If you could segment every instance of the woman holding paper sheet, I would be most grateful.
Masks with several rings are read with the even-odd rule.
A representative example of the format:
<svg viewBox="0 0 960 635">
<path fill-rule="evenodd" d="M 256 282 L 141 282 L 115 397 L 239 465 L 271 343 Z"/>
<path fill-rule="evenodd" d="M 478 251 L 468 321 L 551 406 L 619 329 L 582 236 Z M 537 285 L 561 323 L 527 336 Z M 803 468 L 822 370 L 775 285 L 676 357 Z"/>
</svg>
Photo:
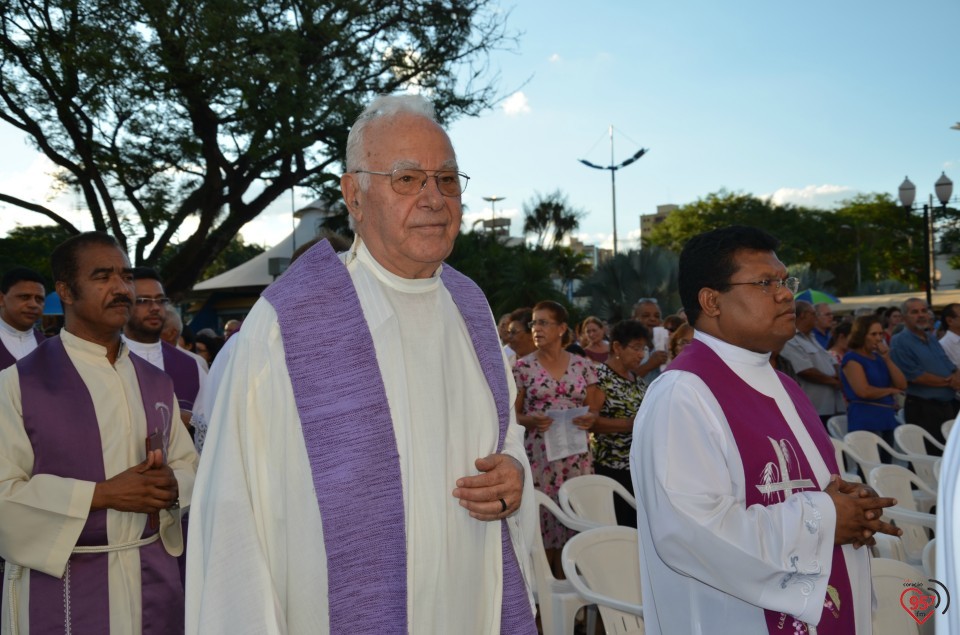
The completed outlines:
<svg viewBox="0 0 960 635">
<path fill-rule="evenodd" d="M 559 488 L 565 480 L 583 474 L 593 474 L 592 457 L 587 443 L 588 432 L 595 423 L 604 396 L 596 386 L 597 374 L 591 361 L 563 350 L 563 337 L 568 328 L 566 309 L 558 303 L 545 301 L 534 306 L 531 326 L 536 351 L 518 360 L 513 370 L 518 392 L 516 407 L 518 422 L 527 428 L 525 442 L 535 486 L 556 500 Z M 563 546 L 572 533 L 556 521 L 552 515 L 541 512 L 541 528 L 548 559 L 556 574 L 560 568 L 559 555 Z M 547 412 L 587 407 L 587 413 L 572 419 L 572 424 L 556 424 Z M 569 448 L 578 442 L 582 451 L 570 454 Z"/>
</svg>

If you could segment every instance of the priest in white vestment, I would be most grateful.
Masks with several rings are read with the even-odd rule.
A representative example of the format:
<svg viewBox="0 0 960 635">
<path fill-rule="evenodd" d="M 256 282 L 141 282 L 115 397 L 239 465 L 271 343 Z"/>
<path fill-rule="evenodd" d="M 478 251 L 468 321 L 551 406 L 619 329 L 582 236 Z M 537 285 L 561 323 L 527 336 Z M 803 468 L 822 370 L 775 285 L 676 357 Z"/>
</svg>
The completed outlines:
<svg viewBox="0 0 960 635">
<path fill-rule="evenodd" d="M 695 340 L 649 388 L 635 423 L 631 465 L 638 506 L 645 627 L 648 634 L 699 633 L 748 635 L 772 632 L 870 633 L 872 598 L 868 549 L 875 531 L 895 534 L 899 531 L 879 520 L 882 506 L 893 504 L 869 491 L 833 479 L 832 449 L 813 408 L 793 381 L 774 372 L 768 356 L 794 334 L 794 279 L 775 255 L 776 239 L 757 229 L 731 226 L 695 237 L 685 246 L 680 262 L 680 295 L 695 331 Z"/>
<path fill-rule="evenodd" d="M 348 373 L 353 370 L 344 356 L 369 341 L 382 380 L 402 488 L 401 550 L 406 551 L 404 623 L 389 623 L 382 632 L 499 634 L 508 601 L 520 599 L 530 617 L 525 633 L 533 627 L 529 585 L 503 598 L 508 559 L 518 563 L 524 579 L 530 579 L 529 550 L 538 529 L 529 468 L 513 408 L 498 452 L 498 409 L 478 354 L 489 360 L 471 337 L 477 321 L 458 306 L 441 262 L 449 253 L 460 226 L 460 193 L 466 182 L 445 132 L 432 120 L 432 109 L 421 97 L 379 97 L 351 130 L 342 188 L 358 237 L 349 251 L 332 258 L 358 299 L 360 330 L 369 330 L 369 338 L 338 323 L 313 323 L 317 316 L 304 312 L 302 320 L 334 341 L 337 348 L 316 361 L 317 372 Z M 187 578 L 187 633 L 335 633 L 330 600 L 332 571 L 321 492 L 326 482 L 316 480 L 313 454 L 304 439 L 308 429 L 290 358 L 303 343 L 285 338 L 283 314 L 263 297 L 246 318 L 224 372 L 210 420 L 191 518 Z M 501 353 L 492 316 L 485 304 L 481 330 L 490 332 L 505 404 L 512 405 L 517 393 Z M 312 247 L 286 276 L 331 259 L 318 254 L 326 243 Z M 319 304 L 336 300 L 323 279 L 302 292 Z M 370 424 L 362 414 L 333 433 L 346 441 Z M 354 393 L 336 398 L 349 410 L 351 401 L 369 396 L 362 376 Z M 377 512 L 356 504 L 351 511 L 358 522 Z M 512 547 L 503 548 L 501 520 L 506 522 Z M 364 548 L 375 551 L 381 544 L 375 540 Z"/>
</svg>

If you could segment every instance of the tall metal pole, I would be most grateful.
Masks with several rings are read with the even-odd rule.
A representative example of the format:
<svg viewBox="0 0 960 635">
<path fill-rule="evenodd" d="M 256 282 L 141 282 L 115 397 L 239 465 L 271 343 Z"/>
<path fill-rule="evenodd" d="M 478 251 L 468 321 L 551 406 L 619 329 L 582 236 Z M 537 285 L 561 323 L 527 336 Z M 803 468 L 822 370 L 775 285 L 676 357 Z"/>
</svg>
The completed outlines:
<svg viewBox="0 0 960 635">
<path fill-rule="evenodd" d="M 933 242 L 932 213 L 932 193 L 929 197 L 928 204 L 923 205 L 924 215 L 925 251 L 925 270 L 926 298 L 928 307 L 932 309 L 932 299 L 933 259 L 934 255 Z"/>
<path fill-rule="evenodd" d="M 618 253 L 618 239 L 617 230 L 616 207 L 616 196 L 615 175 L 617 167 L 614 161 L 614 148 L 613 127 L 611 123 L 609 130 L 611 154 L 611 165 L 610 169 L 611 175 L 612 203 L 612 216 L 613 238 L 613 253 L 615 257 Z"/>
</svg>

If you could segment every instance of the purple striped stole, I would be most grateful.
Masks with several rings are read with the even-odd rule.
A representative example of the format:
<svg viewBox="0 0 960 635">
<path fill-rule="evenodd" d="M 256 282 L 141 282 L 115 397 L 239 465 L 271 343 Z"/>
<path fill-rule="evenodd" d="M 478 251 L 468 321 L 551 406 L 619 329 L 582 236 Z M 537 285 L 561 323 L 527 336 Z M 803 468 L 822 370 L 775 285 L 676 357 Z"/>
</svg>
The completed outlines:
<svg viewBox="0 0 960 635">
<path fill-rule="evenodd" d="M 328 565 L 329 620 L 331 633 L 365 632 L 385 634 L 407 634 L 407 574 L 404 507 L 399 458 L 388 402 L 371 335 L 349 273 L 326 240 L 304 253 L 262 296 L 275 308 L 283 338 L 285 357 L 300 418 L 322 522 Z M 444 264 L 442 279 L 463 317 L 497 408 L 499 429 L 498 449 L 502 447 L 509 418 L 509 392 L 498 340 L 487 303 L 480 289 L 466 277 Z M 504 572 L 501 630 L 502 634 L 536 634 L 535 622 L 505 521 L 500 521 Z M 342 346 L 347 337 L 353 345 Z"/>
<path fill-rule="evenodd" d="M 680 370 L 695 374 L 705 383 L 719 403 L 735 441 L 744 470 L 745 506 L 778 504 L 783 501 L 787 493 L 774 489 L 763 492 L 756 486 L 771 485 L 792 480 L 809 479 L 815 483 L 813 471 L 794 434 L 775 401 L 759 392 L 734 373 L 710 347 L 694 339 L 669 366 L 667 371 Z M 855 619 L 849 577 L 841 545 L 833 547 L 831 573 L 827 584 L 836 591 L 840 600 L 839 612 L 825 606 L 817 630 L 820 635 L 850 634 L 855 632 Z M 831 474 L 839 473 L 832 444 L 815 409 L 796 382 L 777 370 L 777 375 L 794 405 L 802 422 Z M 764 609 L 765 617 L 769 633 L 793 632 L 789 617 L 782 613 Z M 818 486 L 804 488 L 792 486 L 791 491 L 820 491 Z M 779 457 L 783 459 L 774 463 L 769 459 Z M 829 594 L 823 601 L 833 601 Z"/>
<path fill-rule="evenodd" d="M 166 342 L 161 340 L 161 346 L 164 368 L 164 372 L 170 376 L 173 381 L 174 390 L 181 410 L 192 411 L 200 385 L 199 369 L 195 359 Z"/>
<path fill-rule="evenodd" d="M 106 481 L 99 427 L 91 396 L 58 336 L 47 340 L 17 364 L 20 383 L 24 425 L 35 455 L 33 475 L 45 474 L 94 482 Z M 109 633 L 108 553 L 71 555 L 63 578 L 57 578 L 35 570 L 31 570 L 29 616 L 31 632 L 42 633 Z M 162 541 L 158 541 L 140 548 L 143 635 L 160 635 L 184 633 L 184 595 L 176 559 L 165 552 Z M 173 409 L 173 386 L 168 376 L 141 358 L 131 355 L 141 393 L 147 424 L 139 434 L 138 447 L 145 447 L 146 436 L 156 431 L 169 435 Z M 91 511 L 76 546 L 107 546 L 107 510 Z M 147 523 L 141 539 L 157 533 Z"/>
</svg>

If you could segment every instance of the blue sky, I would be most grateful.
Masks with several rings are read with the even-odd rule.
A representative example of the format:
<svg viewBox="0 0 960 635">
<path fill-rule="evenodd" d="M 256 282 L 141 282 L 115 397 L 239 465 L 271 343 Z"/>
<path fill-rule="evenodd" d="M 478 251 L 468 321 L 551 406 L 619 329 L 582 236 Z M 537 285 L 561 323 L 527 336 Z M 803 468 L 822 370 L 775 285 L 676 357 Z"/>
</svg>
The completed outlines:
<svg viewBox="0 0 960 635">
<path fill-rule="evenodd" d="M 509 13 L 508 27 L 521 33 L 516 51 L 493 55 L 505 101 L 477 118 L 457 120 L 449 129 L 463 170 L 472 177 L 463 201 L 467 206 L 466 225 L 491 213 L 482 196 L 504 196 L 496 215 L 514 217 L 513 234 L 519 234 L 522 205 L 539 192 L 564 191 L 572 205 L 587 212 L 581 223 L 584 241 L 609 245 L 611 232 L 610 175 L 578 164 L 580 157 L 605 166 L 610 162 L 608 127 L 613 124 L 617 163 L 644 146 L 651 152 L 617 174 L 618 229 L 622 250 L 638 237 L 639 215 L 653 212 L 658 204 L 690 202 L 723 188 L 774 197 L 778 201 L 827 207 L 859 192 L 893 193 L 906 174 L 917 186 L 918 198 L 925 198 L 942 171 L 960 184 L 960 132 L 949 127 L 960 120 L 960 2 L 953 0 L 812 2 L 795 3 L 747 0 L 732 2 L 579 2 L 535 0 L 502 5 Z M 46 197 L 43 164 L 8 127 L 0 126 L 0 141 L 8 150 L 0 160 L 0 190 L 42 202 Z M 287 197 L 242 232 L 258 242 L 274 242 L 289 232 L 291 200 Z M 0 234 L 17 221 L 34 224 L 40 217 L 0 208 Z M 51 201 L 50 206 L 70 210 L 77 204 L 70 198 Z M 297 192 L 298 199 L 309 200 L 309 192 Z"/>
</svg>

